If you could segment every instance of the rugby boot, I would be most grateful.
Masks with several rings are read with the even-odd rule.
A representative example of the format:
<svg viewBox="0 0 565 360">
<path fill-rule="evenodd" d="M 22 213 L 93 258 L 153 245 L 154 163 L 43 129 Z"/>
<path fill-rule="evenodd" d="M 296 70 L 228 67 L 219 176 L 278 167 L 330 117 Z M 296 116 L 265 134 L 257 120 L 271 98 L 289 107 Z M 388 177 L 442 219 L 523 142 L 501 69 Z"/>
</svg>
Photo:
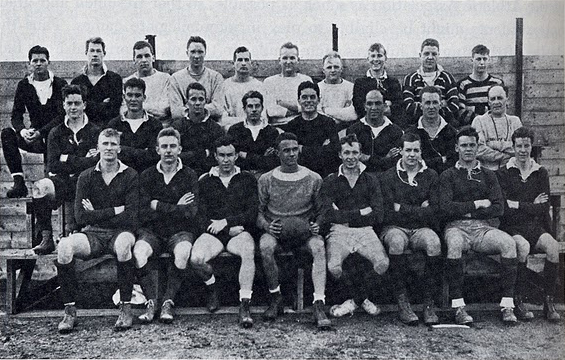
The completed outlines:
<svg viewBox="0 0 565 360">
<path fill-rule="evenodd" d="M 151 299 L 146 302 L 146 309 L 145 313 L 141 314 L 138 318 L 141 322 L 146 323 L 152 322 L 155 316 L 156 312 L 156 308 L 155 304 L 157 300 L 155 299 Z"/>
<path fill-rule="evenodd" d="M 174 316 L 174 303 L 171 299 L 167 299 L 162 305 L 159 319 L 161 322 L 169 324 L 173 322 Z"/>
<path fill-rule="evenodd" d="M 365 299 L 361 305 L 362 309 L 368 314 L 374 316 L 375 316 L 379 315 L 382 311 L 382 309 L 376 304 L 375 304 L 368 299 Z"/>
<path fill-rule="evenodd" d="M 534 318 L 534 313 L 527 309 L 527 308 L 523 302 L 523 299 L 521 295 L 516 295 L 514 298 L 515 307 L 514 312 L 517 318 L 522 321 L 526 321 L 530 320 Z"/>
<path fill-rule="evenodd" d="M 28 189 L 25 184 L 25 182 L 23 178 L 23 176 L 17 175 L 13 177 L 14 183 L 13 187 L 9 190 L 7 192 L 6 196 L 9 198 L 19 198 L 26 197 L 28 193 Z"/>
<path fill-rule="evenodd" d="M 547 320 L 554 322 L 558 322 L 561 318 L 559 314 L 557 312 L 555 308 L 554 299 L 552 296 L 547 295 L 544 300 L 544 304 L 543 313 Z"/>
<path fill-rule="evenodd" d="M 410 304 L 406 294 L 400 294 L 398 297 L 399 317 L 401 321 L 405 324 L 413 326 L 418 324 L 419 319 L 417 315 L 413 311 Z"/>
<path fill-rule="evenodd" d="M 38 245 L 32 248 L 32 249 L 35 253 L 39 255 L 43 255 L 52 253 L 55 249 L 55 246 L 52 234 L 52 231 L 48 230 L 44 230 L 42 231 L 41 232 L 41 243 Z"/>
<path fill-rule="evenodd" d="M 428 300 L 424 302 L 423 311 L 423 316 L 424 324 L 429 326 L 430 325 L 434 325 L 439 323 L 439 319 L 434 309 L 434 301 L 432 300 Z"/>
<path fill-rule="evenodd" d="M 209 312 L 213 313 L 217 311 L 219 309 L 220 305 L 217 292 L 217 286 L 214 282 L 214 284 L 208 285 L 207 288 L 208 293 L 207 308 Z"/>
<path fill-rule="evenodd" d="M 505 324 L 509 324 L 509 325 L 517 323 L 518 321 L 514 313 L 513 308 L 509 307 L 503 307 L 501 310 L 502 316 L 502 320 Z"/>
<path fill-rule="evenodd" d="M 462 307 L 457 307 L 455 313 L 455 320 L 456 324 L 463 325 L 468 325 L 472 323 L 473 322 L 473 318 L 467 313 L 464 306 L 460 306 Z"/>
<path fill-rule="evenodd" d="M 64 316 L 62 320 L 58 325 L 58 329 L 59 333 L 65 334 L 71 332 L 74 327 L 76 319 L 76 306 L 74 305 L 65 305 Z"/>
<path fill-rule="evenodd" d="M 274 321 L 278 315 L 282 315 L 284 313 L 283 300 L 281 293 L 279 291 L 271 294 L 271 301 L 269 306 L 262 316 L 264 320 Z"/>
<path fill-rule="evenodd" d="M 241 327 L 246 328 L 251 328 L 253 325 L 253 320 L 250 313 L 250 299 L 245 298 L 241 300 L 241 301 L 239 309 L 239 323 Z"/>
<path fill-rule="evenodd" d="M 334 317 L 341 317 L 347 315 L 348 315 L 352 316 L 358 307 L 353 299 L 349 299 L 342 303 L 343 304 L 339 304 L 333 305 L 330 309 L 330 315 Z"/>
<path fill-rule="evenodd" d="M 330 328 L 331 326 L 331 322 L 327 317 L 324 311 L 324 303 L 320 300 L 316 300 L 313 305 L 313 317 L 317 327 L 319 329 L 325 330 Z"/>
<path fill-rule="evenodd" d="M 120 309 L 119 316 L 114 326 L 114 330 L 118 331 L 125 330 L 131 328 L 133 322 L 133 318 L 131 306 L 131 303 L 120 302 Z"/>
</svg>

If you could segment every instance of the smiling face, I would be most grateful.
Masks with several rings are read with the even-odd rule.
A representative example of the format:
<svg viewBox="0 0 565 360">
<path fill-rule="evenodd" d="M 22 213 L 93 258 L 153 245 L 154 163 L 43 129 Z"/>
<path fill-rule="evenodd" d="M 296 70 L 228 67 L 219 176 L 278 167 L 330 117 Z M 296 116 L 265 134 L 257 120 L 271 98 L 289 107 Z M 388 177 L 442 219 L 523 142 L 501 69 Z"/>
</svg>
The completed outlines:
<svg viewBox="0 0 565 360">
<path fill-rule="evenodd" d="M 45 54 L 33 54 L 29 63 L 31 72 L 32 70 L 35 78 L 41 78 L 39 79 L 45 78 L 48 74 L 48 69 L 49 61 Z"/>
<path fill-rule="evenodd" d="M 401 150 L 402 162 L 404 168 L 412 168 L 416 167 L 421 160 L 422 159 L 421 154 L 421 146 L 420 141 L 416 141 L 410 142 L 405 141 Z"/>
<path fill-rule="evenodd" d="M 69 119 L 74 120 L 79 120 L 83 118 L 84 112 L 86 105 L 82 98 L 81 94 L 71 94 L 67 96 L 66 95 L 63 105 L 65 112 Z"/>
<path fill-rule="evenodd" d="M 128 86 L 125 90 L 123 95 L 124 101 L 127 107 L 128 111 L 133 112 L 138 112 L 143 110 L 143 102 L 145 101 L 146 97 L 142 90 L 137 87 L 130 87 Z"/>
<path fill-rule="evenodd" d="M 97 147 L 100 154 L 100 158 L 106 161 L 113 161 L 117 160 L 119 152 L 121 151 L 120 145 L 120 141 L 119 137 L 99 135 Z"/>
<path fill-rule="evenodd" d="M 328 57 L 324 62 L 323 71 L 325 78 L 326 82 L 332 84 L 336 84 L 340 82 L 342 73 L 342 61 L 338 58 L 332 57 Z"/>
<path fill-rule="evenodd" d="M 515 153 L 516 160 L 522 163 L 525 163 L 530 160 L 532 151 L 532 143 L 529 137 L 523 138 L 516 138 L 513 146 Z"/>
<path fill-rule="evenodd" d="M 150 75 L 153 69 L 153 63 L 155 60 L 154 56 L 153 56 L 149 47 L 145 47 L 141 49 L 134 49 L 134 63 L 139 73 L 143 75 Z"/>
<path fill-rule="evenodd" d="M 361 157 L 360 142 L 352 142 L 351 144 L 345 143 L 341 145 L 341 149 L 339 153 L 339 157 L 342 161 L 343 167 L 349 170 L 355 170 L 359 168 L 360 164 L 360 155 Z"/>
<path fill-rule="evenodd" d="M 380 48 L 377 52 L 377 50 L 373 51 L 369 51 L 367 56 L 367 60 L 370 66 L 370 68 L 373 72 L 377 72 L 377 73 L 383 70 L 384 69 L 387 58 L 385 54 L 385 50 Z"/>
<path fill-rule="evenodd" d="M 280 49 L 280 54 L 279 61 L 281 68 L 282 74 L 285 76 L 294 76 L 297 71 L 297 66 L 299 61 L 298 52 L 297 48 L 288 48 L 284 47 Z"/>
<path fill-rule="evenodd" d="M 92 43 L 92 42 L 88 44 L 88 48 L 86 52 L 88 64 L 91 66 L 102 66 L 105 53 L 102 44 Z"/>
<path fill-rule="evenodd" d="M 437 62 L 439 55 L 439 51 L 438 47 L 434 46 L 430 46 L 426 45 L 423 48 L 420 54 L 421 65 L 422 65 L 424 71 L 429 72 L 436 71 L 437 67 Z"/>
<path fill-rule="evenodd" d="M 504 90 L 501 86 L 494 86 L 489 90 L 488 95 L 488 101 L 489 107 L 491 111 L 494 116 L 503 116 L 506 112 L 507 102 L 508 98 Z"/>
<path fill-rule="evenodd" d="M 315 90 L 311 88 L 306 88 L 300 91 L 300 95 L 298 99 L 299 104 L 304 114 L 311 115 L 317 112 L 317 107 L 319 103 L 319 98 Z"/>
<path fill-rule="evenodd" d="M 179 144 L 179 140 L 174 136 L 163 136 L 158 138 L 158 143 L 156 149 L 161 161 L 166 164 L 171 165 L 177 163 L 178 157 L 182 150 L 182 146 Z"/>
</svg>

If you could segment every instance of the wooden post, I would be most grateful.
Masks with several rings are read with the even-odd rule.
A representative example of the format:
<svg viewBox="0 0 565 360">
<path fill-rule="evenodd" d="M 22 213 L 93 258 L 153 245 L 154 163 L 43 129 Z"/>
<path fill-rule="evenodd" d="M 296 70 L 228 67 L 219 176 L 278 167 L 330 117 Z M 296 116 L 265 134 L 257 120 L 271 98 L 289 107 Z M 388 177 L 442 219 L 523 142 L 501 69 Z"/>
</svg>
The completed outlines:
<svg viewBox="0 0 565 360">
<path fill-rule="evenodd" d="M 332 47 L 333 51 L 338 51 L 338 29 L 336 24 L 332 24 Z"/>
<path fill-rule="evenodd" d="M 516 72 L 515 110 L 514 112 L 517 117 L 522 118 L 523 87 L 523 18 L 516 18 L 516 39 L 515 50 Z"/>
</svg>

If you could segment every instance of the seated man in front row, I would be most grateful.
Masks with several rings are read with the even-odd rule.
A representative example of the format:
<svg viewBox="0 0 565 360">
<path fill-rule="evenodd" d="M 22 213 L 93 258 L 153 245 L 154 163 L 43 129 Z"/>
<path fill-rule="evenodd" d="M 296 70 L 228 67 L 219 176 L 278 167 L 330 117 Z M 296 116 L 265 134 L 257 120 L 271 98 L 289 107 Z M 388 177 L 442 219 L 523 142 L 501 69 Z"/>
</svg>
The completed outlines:
<svg viewBox="0 0 565 360">
<path fill-rule="evenodd" d="M 517 319 L 513 312 L 514 304 L 513 298 L 517 272 L 516 245 L 514 240 L 509 234 L 489 225 L 488 221 L 502 215 L 504 209 L 502 193 L 495 173 L 483 167 L 477 157 L 479 135 L 475 129 L 465 125 L 457 134 L 456 150 L 460 157 L 454 166 L 444 171 L 440 176 L 439 195 L 439 207 L 448 222 L 443 234 L 447 245 L 447 262 L 445 271 L 448 279 L 452 301 L 452 308 L 456 309 L 455 320 L 457 324 L 468 324 L 473 322 L 473 318 L 467 314 L 463 297 L 464 264 L 461 253 L 470 249 L 476 252 L 501 255 L 501 269 L 500 278 L 502 290 L 502 298 L 501 302 L 502 320 L 506 323 L 515 323 Z"/>
<path fill-rule="evenodd" d="M 321 192 L 325 224 L 332 224 L 327 239 L 327 252 L 328 270 L 335 279 L 343 282 L 347 295 L 352 297 L 341 304 L 332 306 L 329 313 L 336 318 L 355 312 L 359 303 L 365 311 L 372 315 L 378 315 L 382 310 L 368 299 L 367 283 L 364 278 L 365 274 L 353 273 L 353 269 L 343 268 L 344 260 L 355 252 L 371 262 L 374 270 L 379 276 L 386 272 L 389 262 L 382 244 L 374 231 L 373 226 L 381 223 L 383 218 L 382 194 L 375 174 L 365 172 L 366 166 L 360 162 L 361 150 L 360 144 L 355 135 L 351 133 L 340 140 L 341 148 L 339 153 L 342 163 L 337 172 L 330 175 L 324 179 Z"/>
<path fill-rule="evenodd" d="M 117 276 L 121 299 L 119 317 L 115 325 L 116 331 L 130 328 L 132 324 L 131 299 L 135 274 L 135 268 L 132 251 L 135 241 L 134 231 L 137 226 L 139 188 L 137 172 L 117 159 L 120 148 L 120 135 L 115 129 L 104 129 L 98 137 L 98 150 L 100 154 L 100 160 L 96 165 L 82 172 L 79 176 L 75 201 L 75 214 L 78 224 L 85 226 L 82 231 L 63 238 L 59 244 L 57 263 L 62 302 L 65 304 L 65 316 L 58 326 L 59 333 L 68 333 L 73 329 L 76 318 L 76 293 L 78 286 L 76 277 L 74 257 L 87 258 L 100 256 L 105 253 L 115 254 L 117 258 Z"/>
<path fill-rule="evenodd" d="M 381 184 L 384 200 L 385 226 L 381 234 L 382 238 L 388 249 L 390 262 L 390 271 L 392 282 L 399 307 L 399 317 L 402 322 L 411 325 L 418 325 L 418 316 L 412 311 L 407 295 L 406 280 L 407 259 L 404 251 L 409 248 L 414 251 L 424 251 L 426 255 L 424 275 L 422 279 L 424 291 L 424 299 L 423 320 L 426 325 L 438 324 L 438 318 L 434 310 L 434 298 L 439 292 L 439 282 L 441 278 L 443 259 L 441 255 L 441 245 L 439 237 L 432 229 L 437 227 L 437 190 L 438 176 L 436 171 L 427 167 L 426 163 L 422 160 L 421 139 L 417 134 L 407 133 L 401 137 L 402 143 L 401 158 L 394 167 L 386 171 L 381 178 Z"/>
<path fill-rule="evenodd" d="M 137 233 L 138 238 L 135 244 L 133 251 L 142 287 L 147 299 L 147 311 L 138 318 L 143 322 L 151 322 L 159 307 L 157 296 L 155 292 L 156 284 L 152 283 L 147 275 L 145 267 L 149 258 L 167 252 L 173 255 L 173 264 L 169 264 L 167 275 L 167 283 L 160 313 L 160 321 L 167 323 L 172 322 L 174 317 L 174 298 L 182 284 L 183 276 L 189 260 L 194 239 L 194 234 L 198 231 L 197 220 L 198 186 L 197 182 L 198 178 L 194 171 L 182 163 L 178 156 L 182 150 L 180 143 L 180 135 L 177 130 L 170 127 L 160 131 L 157 137 L 157 145 L 156 150 L 161 159 L 156 165 L 145 170 L 140 176 L 140 212 L 141 227 Z"/>
<path fill-rule="evenodd" d="M 547 232 L 545 220 L 549 210 L 549 196 L 550 190 L 548 172 L 531 158 L 532 146 L 534 142 L 534 132 L 530 129 L 522 127 L 514 131 L 511 137 L 515 154 L 504 167 L 497 171 L 498 176 L 506 202 L 504 215 L 501 220 L 501 228 L 512 235 L 517 244 L 518 268 L 518 275 L 516 284 L 515 311 L 518 318 L 522 320 L 528 320 L 534 317 L 533 313 L 526 308 L 522 298 L 526 286 L 527 264 L 527 257 L 531 249 L 547 254 L 544 266 L 544 314 L 547 320 L 554 321 L 560 321 L 560 316 L 555 309 L 554 300 L 559 269 L 559 243 Z"/>
<path fill-rule="evenodd" d="M 254 253 L 255 249 L 253 236 L 257 214 L 258 201 L 257 196 L 257 183 L 255 177 L 251 173 L 240 170 L 235 164 L 237 156 L 234 139 L 228 136 L 222 136 L 215 141 L 215 155 L 218 165 L 199 178 L 200 199 L 199 218 L 201 222 L 202 235 L 196 239 L 191 256 L 191 264 L 207 286 L 209 296 L 207 306 L 209 312 L 215 312 L 220 306 L 218 298 L 216 280 L 211 266 L 208 262 L 225 250 L 240 257 L 241 263 L 239 274 L 240 289 L 239 294 L 240 303 L 239 322 L 242 327 L 249 328 L 253 323 L 249 309 L 255 270 Z"/>
<path fill-rule="evenodd" d="M 262 175 L 258 182 L 259 204 L 259 212 L 256 225 L 265 232 L 260 239 L 260 246 L 264 269 L 271 296 L 271 302 L 269 307 L 262 316 L 267 320 L 275 320 L 278 315 L 283 313 L 283 307 L 278 274 L 279 270 L 275 258 L 275 252 L 282 250 L 289 251 L 306 250 L 313 256 L 312 279 L 314 290 L 313 316 L 318 328 L 328 329 L 331 325 L 324 312 L 326 275 L 326 261 L 324 241 L 319 233 L 321 220 L 319 192 L 322 184 L 322 178 L 316 173 L 298 164 L 299 145 L 296 135 L 287 132 L 280 135 L 277 139 L 277 149 L 280 161 L 280 166 Z"/>
</svg>

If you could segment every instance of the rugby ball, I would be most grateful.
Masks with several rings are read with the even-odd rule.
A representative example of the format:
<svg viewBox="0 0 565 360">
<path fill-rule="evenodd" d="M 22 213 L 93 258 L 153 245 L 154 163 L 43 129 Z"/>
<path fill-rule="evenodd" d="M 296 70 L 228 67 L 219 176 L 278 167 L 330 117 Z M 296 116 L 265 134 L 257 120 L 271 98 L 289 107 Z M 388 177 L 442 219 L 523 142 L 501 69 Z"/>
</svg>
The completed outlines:
<svg viewBox="0 0 565 360">
<path fill-rule="evenodd" d="M 300 217 L 292 216 L 290 217 L 281 218 L 280 221 L 282 228 L 280 236 L 280 240 L 284 241 L 301 243 L 307 240 L 311 235 L 309 222 L 305 219 Z"/>
</svg>

